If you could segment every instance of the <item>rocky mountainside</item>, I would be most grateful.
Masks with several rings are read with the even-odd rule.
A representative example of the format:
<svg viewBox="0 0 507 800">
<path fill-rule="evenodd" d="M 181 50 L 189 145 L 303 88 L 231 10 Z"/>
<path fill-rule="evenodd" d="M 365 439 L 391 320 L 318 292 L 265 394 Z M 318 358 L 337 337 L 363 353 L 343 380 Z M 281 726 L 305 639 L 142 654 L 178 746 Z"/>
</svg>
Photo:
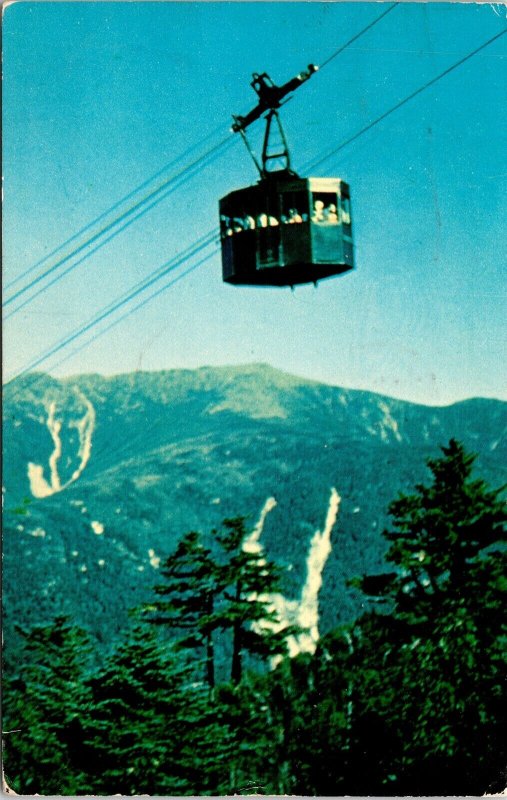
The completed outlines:
<svg viewBox="0 0 507 800">
<path fill-rule="evenodd" d="M 320 629 L 325 630 L 360 611 L 360 598 L 346 586 L 347 578 L 380 568 L 384 546 L 381 534 L 390 500 L 426 477 L 425 459 L 454 436 L 479 455 L 477 471 L 496 486 L 505 478 L 507 405 L 496 400 L 474 399 L 443 408 L 424 407 L 367 392 L 341 389 L 304 380 L 261 365 L 128 374 L 107 378 L 93 374 L 58 380 L 42 374 L 28 375 L 10 384 L 4 392 L 4 625 L 7 654 L 15 652 L 15 623 L 28 627 L 65 612 L 87 627 L 105 648 L 127 623 L 127 609 L 151 597 L 160 564 L 186 530 L 209 531 L 227 517 L 246 514 L 252 529 L 261 521 L 263 543 L 268 553 L 284 567 L 284 595 L 297 600 L 309 575 L 307 557 L 316 530 L 324 531 L 331 504 L 336 505 L 329 552 L 320 564 L 323 582 L 319 597 Z"/>
</svg>

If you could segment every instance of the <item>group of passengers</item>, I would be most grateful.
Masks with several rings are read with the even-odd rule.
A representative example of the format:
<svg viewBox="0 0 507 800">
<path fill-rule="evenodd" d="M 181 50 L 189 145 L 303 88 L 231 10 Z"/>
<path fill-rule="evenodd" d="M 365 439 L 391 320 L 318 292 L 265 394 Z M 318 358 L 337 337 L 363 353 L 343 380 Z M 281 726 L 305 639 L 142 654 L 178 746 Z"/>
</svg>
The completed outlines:
<svg viewBox="0 0 507 800">
<path fill-rule="evenodd" d="M 290 208 L 288 214 L 282 214 L 279 221 L 275 216 L 262 213 L 255 218 L 250 215 L 231 218 L 224 215 L 220 217 L 222 233 L 223 237 L 232 235 L 239 232 L 259 228 L 275 227 L 281 224 L 295 224 L 307 222 L 310 216 L 306 213 L 300 214 L 296 208 Z M 323 223 L 338 224 L 340 220 L 338 214 L 336 205 L 332 203 L 326 207 L 323 201 L 316 199 L 311 217 L 311 222 Z M 350 217 L 346 220 L 342 211 L 342 218 L 344 222 L 350 222 Z"/>
</svg>

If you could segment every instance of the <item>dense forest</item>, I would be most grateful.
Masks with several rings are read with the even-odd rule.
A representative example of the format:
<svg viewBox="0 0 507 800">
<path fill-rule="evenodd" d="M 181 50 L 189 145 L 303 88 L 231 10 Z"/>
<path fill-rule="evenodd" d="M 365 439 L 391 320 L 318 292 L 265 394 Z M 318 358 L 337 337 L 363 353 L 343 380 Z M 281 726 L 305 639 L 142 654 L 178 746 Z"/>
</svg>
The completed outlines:
<svg viewBox="0 0 507 800">
<path fill-rule="evenodd" d="M 367 611 L 321 638 L 315 650 L 288 657 L 287 642 L 302 641 L 307 632 L 295 626 L 282 628 L 274 602 L 280 571 L 259 546 L 245 547 L 246 530 L 243 518 L 226 519 L 220 529 L 204 535 L 190 530 L 166 560 L 150 597 L 132 610 L 129 633 L 105 660 L 95 658 L 86 632 L 64 616 L 22 633 L 26 655 L 4 677 L 4 767 L 7 784 L 19 794 L 147 794 L 172 795 L 277 794 L 328 795 L 476 795 L 505 788 L 505 547 L 502 533 L 505 516 L 502 494 L 473 474 L 474 457 L 453 439 L 439 457 L 428 461 L 429 479 L 390 503 L 385 571 L 353 578 L 354 588 L 368 598 Z"/>
</svg>

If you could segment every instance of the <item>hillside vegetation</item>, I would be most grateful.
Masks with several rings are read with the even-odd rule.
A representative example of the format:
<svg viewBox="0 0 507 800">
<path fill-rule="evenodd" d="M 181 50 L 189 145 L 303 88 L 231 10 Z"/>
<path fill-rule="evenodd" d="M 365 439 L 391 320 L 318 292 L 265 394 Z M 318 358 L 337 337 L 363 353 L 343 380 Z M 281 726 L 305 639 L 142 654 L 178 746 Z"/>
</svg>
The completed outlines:
<svg viewBox="0 0 507 800">
<path fill-rule="evenodd" d="M 400 491 L 425 477 L 424 461 L 454 435 L 478 456 L 478 466 L 485 477 L 501 483 L 506 458 L 506 404 L 477 398 L 445 408 L 425 407 L 366 392 L 341 389 L 298 378 L 262 365 L 117 375 L 113 376 L 85 375 L 59 380 L 41 374 L 27 375 L 6 387 L 4 402 L 4 621 L 7 657 L 15 659 L 19 643 L 13 622 L 28 626 L 47 623 L 56 615 L 65 614 L 88 630 L 106 653 L 128 623 L 128 609 L 144 600 L 164 560 L 187 530 L 208 532 L 226 517 L 245 516 L 253 529 L 269 497 L 276 501 L 265 518 L 261 540 L 267 552 L 281 567 L 284 596 L 298 600 L 306 576 L 308 548 L 315 531 L 323 528 L 333 487 L 341 499 L 319 597 L 321 633 L 355 617 L 366 606 L 364 597 L 346 581 L 380 568 L 386 545 L 382 537 L 388 503 Z"/>
<path fill-rule="evenodd" d="M 245 794 L 339 796 L 479 796 L 506 788 L 505 708 L 505 505 L 500 492 L 472 471 L 475 459 L 453 438 L 439 456 L 428 460 L 428 480 L 389 503 L 390 527 L 383 533 L 388 547 L 381 570 L 353 578 L 351 584 L 373 605 L 349 624 L 340 624 L 320 639 L 316 601 L 340 500 L 333 489 L 324 527 L 311 538 L 307 577 L 300 604 L 287 604 L 280 592 L 280 570 L 261 545 L 262 524 L 274 501 L 265 505 L 259 523 L 249 533 L 243 518 L 228 519 L 206 539 L 194 530 L 182 537 L 173 553 L 162 562 L 148 602 L 134 612 L 138 622 L 122 633 L 109 656 L 92 662 L 100 649 L 83 629 L 61 615 L 44 625 L 20 631 L 23 643 L 18 660 L 5 673 L 3 702 L 6 780 L 20 794 L 227 795 Z M 285 607 L 304 612 L 284 619 Z"/>
</svg>

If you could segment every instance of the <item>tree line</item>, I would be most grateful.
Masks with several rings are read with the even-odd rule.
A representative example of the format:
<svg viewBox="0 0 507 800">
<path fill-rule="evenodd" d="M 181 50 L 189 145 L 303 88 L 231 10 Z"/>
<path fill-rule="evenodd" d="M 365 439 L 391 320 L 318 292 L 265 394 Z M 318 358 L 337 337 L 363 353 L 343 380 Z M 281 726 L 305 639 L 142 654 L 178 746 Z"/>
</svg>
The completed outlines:
<svg viewBox="0 0 507 800">
<path fill-rule="evenodd" d="M 375 795 L 478 795 L 505 788 L 505 552 L 503 494 L 472 474 L 474 457 L 453 439 L 438 458 L 429 460 L 430 480 L 392 502 L 385 571 L 352 579 L 368 601 L 367 610 L 353 624 L 339 627 L 322 638 L 315 654 L 282 659 L 276 669 L 268 668 L 273 655 L 284 655 L 289 628 L 282 629 L 268 597 L 278 588 L 280 572 L 259 547 L 245 547 L 247 533 L 244 518 L 225 520 L 221 531 L 213 532 L 214 548 L 197 531 L 186 534 L 164 564 L 152 597 L 135 613 L 132 628 L 103 664 L 94 667 L 87 634 L 64 617 L 24 633 L 26 657 L 15 674 L 4 676 L 4 766 L 6 781 L 18 794 L 96 794 L 221 795 L 230 794 Z"/>
</svg>

